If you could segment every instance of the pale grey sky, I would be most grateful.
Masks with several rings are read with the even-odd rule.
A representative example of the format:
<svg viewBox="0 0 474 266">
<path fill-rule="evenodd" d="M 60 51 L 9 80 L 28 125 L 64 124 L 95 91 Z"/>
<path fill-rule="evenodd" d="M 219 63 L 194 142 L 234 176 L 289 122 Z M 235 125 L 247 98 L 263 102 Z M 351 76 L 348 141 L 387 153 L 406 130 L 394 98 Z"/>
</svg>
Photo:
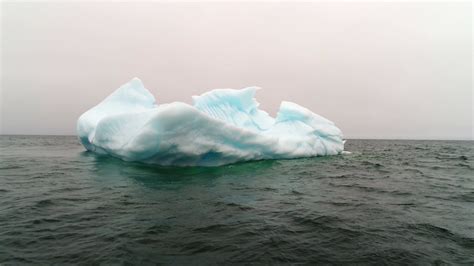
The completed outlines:
<svg viewBox="0 0 474 266">
<path fill-rule="evenodd" d="M 98 103 L 122 84 L 138 76 L 161 103 L 176 101 L 191 103 L 191 96 L 216 88 L 240 88 L 253 85 L 263 87 L 256 95 L 262 108 L 274 116 L 282 100 L 293 101 L 335 122 L 348 138 L 473 139 L 472 50 L 472 7 L 470 2 L 447 2 L 436 3 L 384 2 L 316 2 L 252 3 L 248 2 L 222 3 L 212 2 L 176 3 L 164 2 L 126 3 L 58 2 L 22 3 L 2 2 L 1 61 L 1 134 L 75 134 L 76 121 L 80 114 Z"/>
</svg>

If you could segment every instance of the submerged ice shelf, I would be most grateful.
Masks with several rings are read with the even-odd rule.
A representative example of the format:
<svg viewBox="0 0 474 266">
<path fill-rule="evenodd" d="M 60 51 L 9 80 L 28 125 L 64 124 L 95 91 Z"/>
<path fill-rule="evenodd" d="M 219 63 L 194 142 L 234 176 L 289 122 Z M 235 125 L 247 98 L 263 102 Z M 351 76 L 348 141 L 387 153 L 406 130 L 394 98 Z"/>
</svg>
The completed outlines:
<svg viewBox="0 0 474 266">
<path fill-rule="evenodd" d="M 250 87 L 239 90 L 227 89 L 218 89 L 207 92 L 199 96 L 193 96 L 193 105 L 177 102 L 157 105 L 154 96 L 143 85 L 139 79 L 135 78 L 122 86 L 97 105 L 80 116 L 77 123 L 77 134 L 82 144 L 87 150 L 102 154 L 107 154 L 129 161 L 137 161 L 162 165 L 189 166 L 215 166 L 250 160 L 294 158 L 341 154 L 344 147 L 342 132 L 330 121 L 294 103 L 283 101 L 275 119 L 258 108 L 258 103 L 254 98 L 257 87 Z"/>
</svg>

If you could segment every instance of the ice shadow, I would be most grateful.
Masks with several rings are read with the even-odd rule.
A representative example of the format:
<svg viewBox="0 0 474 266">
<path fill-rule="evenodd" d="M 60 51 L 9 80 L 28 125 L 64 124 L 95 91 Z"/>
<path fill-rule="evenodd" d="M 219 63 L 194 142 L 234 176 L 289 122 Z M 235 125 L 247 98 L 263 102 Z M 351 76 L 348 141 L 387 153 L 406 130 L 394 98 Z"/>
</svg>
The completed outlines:
<svg viewBox="0 0 474 266">
<path fill-rule="evenodd" d="M 88 163 L 91 174 L 98 176 L 103 180 L 117 180 L 130 179 L 145 186 L 150 187 L 163 189 L 164 188 L 178 188 L 182 186 L 191 184 L 210 185 L 219 178 L 225 177 L 240 178 L 253 177 L 263 174 L 270 169 L 281 165 L 282 161 L 276 160 L 265 160 L 248 162 L 244 162 L 215 167 L 184 167 L 162 166 L 148 164 L 137 162 L 129 162 L 106 155 L 99 155 L 92 152 L 85 151 L 80 153 L 80 158 Z"/>
</svg>

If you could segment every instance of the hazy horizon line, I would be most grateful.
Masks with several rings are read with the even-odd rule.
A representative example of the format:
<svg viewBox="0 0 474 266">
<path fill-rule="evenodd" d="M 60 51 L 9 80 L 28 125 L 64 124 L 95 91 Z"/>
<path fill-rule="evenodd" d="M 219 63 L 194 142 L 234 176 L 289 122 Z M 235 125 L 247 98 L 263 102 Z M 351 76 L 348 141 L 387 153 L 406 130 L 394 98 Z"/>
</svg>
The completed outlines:
<svg viewBox="0 0 474 266">
<path fill-rule="evenodd" d="M 415 140 L 428 141 L 474 141 L 474 138 L 469 139 L 455 138 L 448 139 L 446 138 L 424 138 L 426 139 L 420 138 L 407 138 L 403 137 L 397 138 L 391 138 L 361 137 L 346 137 L 343 139 L 348 140 L 410 140 L 417 141 Z M 0 134 L 0 136 L 63 136 L 67 137 L 72 136 L 77 137 L 77 135 L 65 134 Z"/>
</svg>

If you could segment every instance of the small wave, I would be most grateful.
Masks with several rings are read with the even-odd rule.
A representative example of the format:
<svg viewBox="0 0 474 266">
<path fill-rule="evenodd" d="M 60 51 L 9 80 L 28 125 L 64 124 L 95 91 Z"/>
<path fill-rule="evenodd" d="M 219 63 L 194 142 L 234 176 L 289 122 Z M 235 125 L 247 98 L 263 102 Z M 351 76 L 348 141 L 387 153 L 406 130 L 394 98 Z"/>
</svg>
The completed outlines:
<svg viewBox="0 0 474 266">
<path fill-rule="evenodd" d="M 0 170 L 4 170 L 15 169 L 19 169 L 23 168 L 22 166 L 14 165 L 10 165 L 6 166 L 0 167 Z"/>
<path fill-rule="evenodd" d="M 474 192 L 469 192 L 464 194 L 456 195 L 449 198 L 452 200 L 454 200 L 462 202 L 474 202 Z"/>
<path fill-rule="evenodd" d="M 440 154 L 434 157 L 440 160 L 460 160 L 465 161 L 469 159 L 466 155 L 450 154 Z"/>
<path fill-rule="evenodd" d="M 362 164 L 365 165 L 377 168 L 380 168 L 384 166 L 381 163 L 368 161 L 362 161 Z"/>
<path fill-rule="evenodd" d="M 52 223 L 62 222 L 60 221 L 62 220 L 51 218 L 43 218 L 39 219 L 36 219 L 32 220 L 32 223 L 35 224 Z"/>
<path fill-rule="evenodd" d="M 36 202 L 35 207 L 44 207 L 54 205 L 54 201 L 51 199 L 45 199 L 43 200 L 38 200 L 40 201 Z"/>
<path fill-rule="evenodd" d="M 418 150 L 424 150 L 422 151 L 431 150 L 429 148 L 425 147 L 416 147 L 413 149 Z"/>
<path fill-rule="evenodd" d="M 203 226 L 205 227 L 200 227 L 193 229 L 194 232 L 211 233 L 218 233 L 227 232 L 232 230 L 230 227 L 230 226 L 222 224 L 212 224 L 214 225 Z"/>
<path fill-rule="evenodd" d="M 408 196 L 413 194 L 411 193 L 406 191 L 396 190 L 388 190 L 376 187 L 372 187 L 361 185 L 356 183 L 348 184 L 338 184 L 330 181 L 329 185 L 336 187 L 342 187 L 353 188 L 361 190 L 366 192 L 385 193 L 393 194 L 399 196 Z"/>
<path fill-rule="evenodd" d="M 342 179 L 351 178 L 358 177 L 354 174 L 348 173 L 343 173 L 345 174 L 330 175 L 324 176 L 331 179 Z"/>
<path fill-rule="evenodd" d="M 415 265 L 419 264 L 420 255 L 414 252 L 410 251 L 406 249 L 390 248 L 391 249 L 386 249 L 367 253 L 362 255 L 362 257 L 352 263 L 359 264 L 372 264 L 377 261 L 377 265 Z"/>
<path fill-rule="evenodd" d="M 241 210 L 249 210 L 253 209 L 253 208 L 249 206 L 245 206 L 240 204 L 234 203 L 227 203 L 226 206 L 231 207 L 236 207 L 240 209 Z"/>
<path fill-rule="evenodd" d="M 424 175 L 424 172 L 418 169 L 414 168 L 406 168 L 404 169 L 403 170 L 403 171 L 412 173 L 422 175 Z"/>
<path fill-rule="evenodd" d="M 470 169 L 474 169 L 473 166 L 469 165 L 471 164 L 464 163 L 461 163 L 457 164 L 457 166 L 464 167 Z"/>
<path fill-rule="evenodd" d="M 293 195 L 302 195 L 306 194 L 299 191 L 293 189 L 293 191 L 292 189 L 290 193 Z"/>
<path fill-rule="evenodd" d="M 182 245 L 180 245 L 181 249 L 181 251 L 186 253 L 193 254 L 203 253 L 210 252 L 214 252 L 220 250 L 225 247 L 221 246 L 215 245 L 212 243 L 205 241 L 191 241 L 193 242 L 189 242 Z"/>
<path fill-rule="evenodd" d="M 279 192 L 278 191 L 278 189 L 270 187 L 265 187 L 258 190 L 263 191 Z"/>
<path fill-rule="evenodd" d="M 318 227 L 322 226 L 327 227 L 325 226 L 333 225 L 338 223 L 342 223 L 343 221 L 341 218 L 333 216 L 326 215 L 316 216 L 312 215 L 300 216 L 298 215 L 293 217 L 293 220 L 298 224 L 308 226 L 318 226 Z"/>
<path fill-rule="evenodd" d="M 408 224 L 407 228 L 413 231 L 417 234 L 421 234 L 430 238 L 438 238 L 450 240 L 458 244 L 467 248 L 474 248 L 474 239 L 460 235 L 440 226 L 435 225 L 426 223 L 419 223 L 417 224 Z"/>
<path fill-rule="evenodd" d="M 147 245 L 156 244 L 154 243 L 160 242 L 160 239 L 155 239 L 147 237 L 142 237 L 135 240 L 135 241 L 140 244 Z"/>
<path fill-rule="evenodd" d="M 148 234 L 152 235 L 156 234 L 165 233 L 170 231 L 171 227 L 166 225 L 155 225 L 146 229 L 145 234 L 149 235 Z"/>
</svg>

